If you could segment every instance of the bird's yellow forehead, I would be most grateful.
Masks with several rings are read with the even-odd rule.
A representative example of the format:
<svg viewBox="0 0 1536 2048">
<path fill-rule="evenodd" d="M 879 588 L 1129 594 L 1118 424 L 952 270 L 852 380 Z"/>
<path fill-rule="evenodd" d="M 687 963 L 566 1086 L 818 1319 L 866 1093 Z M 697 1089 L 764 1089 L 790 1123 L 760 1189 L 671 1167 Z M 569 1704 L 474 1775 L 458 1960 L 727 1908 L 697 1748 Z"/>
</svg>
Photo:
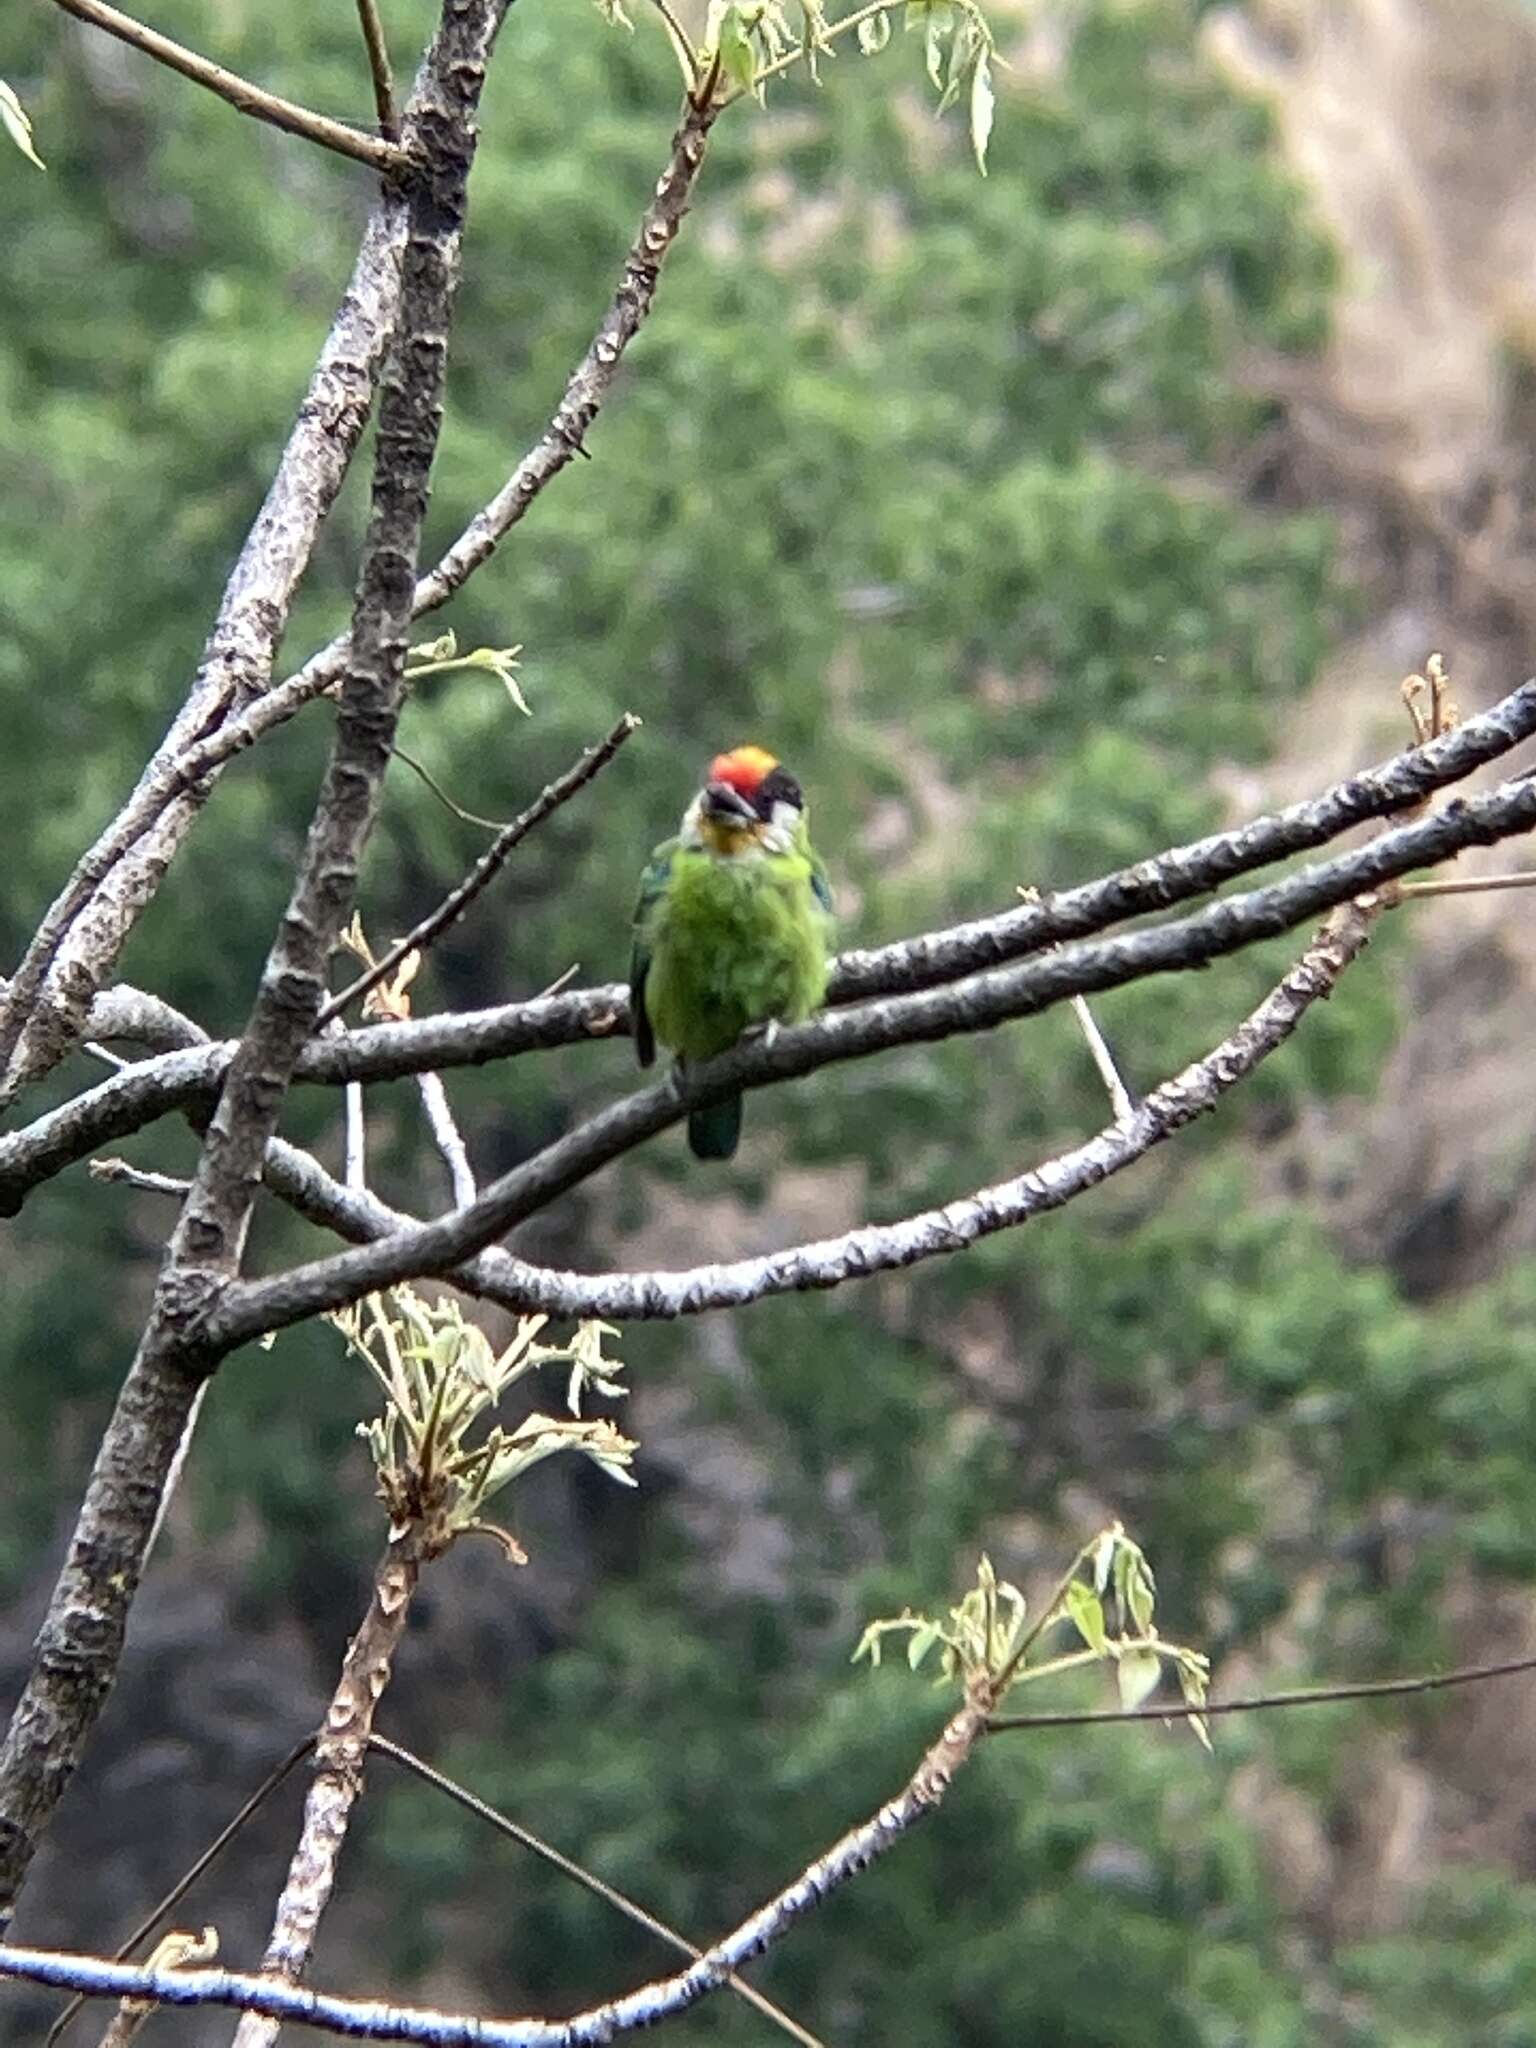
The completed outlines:
<svg viewBox="0 0 1536 2048">
<path fill-rule="evenodd" d="M 705 813 L 698 820 L 699 841 L 711 852 L 726 857 L 733 857 L 747 852 L 758 844 L 762 829 L 760 824 L 742 819 L 715 817 Z"/>
</svg>

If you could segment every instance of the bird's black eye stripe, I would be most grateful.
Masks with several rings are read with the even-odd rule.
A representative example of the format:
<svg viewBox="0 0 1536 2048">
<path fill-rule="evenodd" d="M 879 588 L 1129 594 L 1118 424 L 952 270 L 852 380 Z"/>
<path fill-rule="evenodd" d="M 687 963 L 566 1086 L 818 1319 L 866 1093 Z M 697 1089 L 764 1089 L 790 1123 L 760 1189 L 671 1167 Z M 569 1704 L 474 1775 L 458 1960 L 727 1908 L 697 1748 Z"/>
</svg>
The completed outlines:
<svg viewBox="0 0 1536 2048">
<path fill-rule="evenodd" d="M 803 792 L 797 780 L 781 766 L 776 766 L 764 777 L 755 795 L 755 807 L 764 819 L 771 818 L 774 806 L 778 802 L 787 802 L 799 811 L 804 809 Z"/>
</svg>

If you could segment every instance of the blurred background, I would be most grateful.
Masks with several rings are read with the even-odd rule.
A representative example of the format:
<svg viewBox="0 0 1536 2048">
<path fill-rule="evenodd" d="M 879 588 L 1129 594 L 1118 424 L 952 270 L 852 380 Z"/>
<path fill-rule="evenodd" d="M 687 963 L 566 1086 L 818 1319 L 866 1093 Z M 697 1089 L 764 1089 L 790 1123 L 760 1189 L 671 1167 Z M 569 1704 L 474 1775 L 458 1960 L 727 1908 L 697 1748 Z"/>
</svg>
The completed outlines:
<svg viewBox="0 0 1536 2048">
<path fill-rule="evenodd" d="M 423 687 L 402 737 L 463 806 L 507 817 L 625 708 L 646 726 L 600 782 L 534 839 L 416 983 L 417 1012 L 531 995 L 574 964 L 595 981 L 623 973 L 635 874 L 719 745 L 761 739 L 803 775 L 850 942 L 983 913 L 1301 794 L 1407 741 L 1397 682 L 1439 647 L 1469 710 L 1525 677 L 1536 618 L 1536 176 L 1529 153 L 1536 19 L 1513 0 L 999 0 L 1000 110 L 984 182 L 958 119 L 935 122 L 915 37 L 723 120 L 693 215 L 591 448 L 444 620 L 466 645 L 524 643 L 525 721 L 489 676 Z M 1536 1646 L 1536 1095 L 1529 1082 L 1534 916 L 1520 894 L 1424 903 L 1386 926 L 1333 1002 L 1214 1119 L 1065 1213 L 910 1275 L 623 1337 L 641 1490 L 549 1466 L 515 1500 L 527 1571 L 471 1545 L 431 1571 L 381 1723 L 699 1939 L 730 1925 L 905 1779 L 940 1710 L 923 1681 L 847 1666 L 863 1620 L 968 1583 L 979 1546 L 1034 1592 L 1110 1514 L 1149 1550 L 1166 1634 L 1209 1648 L 1222 1693 L 1521 1654 Z M 1177 1730 L 1069 1731 L 993 1744 L 933 1822 L 775 1950 L 758 1980 L 828 2042 L 1195 2048 L 1536 2043 L 1536 1692 L 1515 1682 L 1458 1696 L 1219 1723 L 1214 1762 Z M 60 878 L 121 797 L 180 696 L 350 264 L 367 182 L 39 6 L 0 21 L 0 70 L 28 103 L 49 175 L 0 159 L 0 670 L 7 760 L 0 954 L 13 959 Z M 381 1536 L 356 1426 L 372 1390 L 329 1329 L 237 1356 L 218 1378 L 107 1716 L 16 1917 L 17 1940 L 109 1949 L 319 1714 Z M 909 1210 L 1022 1168 L 1104 1121 L 1102 1092 L 1069 1017 L 837 1069 L 754 1101 L 735 1167 L 702 1169 L 669 1134 L 521 1233 L 530 1256 L 595 1269 L 747 1253 Z M 630 36 L 579 0 L 516 0 L 489 90 L 431 543 L 449 540 L 540 430 L 606 299 L 671 133 L 676 76 L 649 17 Z M 666 1955 L 579 1890 L 379 1765 L 319 1947 L 326 1986 L 499 2011 L 571 2010 L 667 1968 Z M 14 1697 L 95 1443 L 148 1301 L 168 1208 L 75 1170 L 33 1197 L 0 1246 L 0 1704 Z M 287 883 L 328 737 L 316 710 L 232 767 L 123 965 L 220 1034 L 239 1028 Z M 291 98 L 361 117 L 369 100 L 350 6 L 157 0 L 155 22 Z M 478 1170 L 499 1172 L 632 1082 L 629 1046 L 613 1042 L 448 1077 Z M 1285 946 L 1104 999 L 1100 1020 L 1141 1088 L 1215 1042 L 1283 967 Z M 404 930 L 484 844 L 405 773 L 393 776 L 363 885 L 370 934 Z M 293 1833 L 296 1782 L 179 1913 L 254 1964 Z M 418 1209 L 447 1198 L 410 1089 L 377 1087 L 367 1100 L 379 1190 Z M 287 643 L 294 663 L 343 621 L 364 503 L 356 479 L 323 538 Z M 761 2018 L 719 1996 L 675 2028 L 721 2045 L 772 2039 Z M 338 1160 L 337 1103 L 297 1095 L 287 1127 Z M 428 28 L 428 0 L 384 0 L 402 73 Z M 139 1164 L 184 1171 L 193 1140 L 169 1122 L 129 1148 Z M 0 1993 L 0 2040 L 36 2041 L 52 2004 Z M 259 1262 L 315 1250 L 300 1225 L 262 1214 Z M 228 2019 L 159 2015 L 162 2038 L 223 2040 Z"/>
</svg>

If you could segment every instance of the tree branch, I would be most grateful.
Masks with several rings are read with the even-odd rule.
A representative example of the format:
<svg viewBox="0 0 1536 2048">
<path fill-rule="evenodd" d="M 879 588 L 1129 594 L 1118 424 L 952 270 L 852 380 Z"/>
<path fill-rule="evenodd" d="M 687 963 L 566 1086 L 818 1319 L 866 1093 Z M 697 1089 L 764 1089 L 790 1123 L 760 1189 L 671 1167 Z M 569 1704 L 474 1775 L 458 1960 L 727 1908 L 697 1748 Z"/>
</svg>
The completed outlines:
<svg viewBox="0 0 1536 2048">
<path fill-rule="evenodd" d="M 420 1526 L 414 1523 L 392 1535 L 375 1573 L 367 1612 L 345 1655 L 342 1670 L 315 1744 L 316 1773 L 307 1794 L 300 1834 L 260 1966 L 262 1977 L 296 1985 L 308 1966 L 320 1920 L 331 1895 L 352 1809 L 363 1789 L 363 1771 L 377 1705 L 386 1689 L 426 1553 Z M 279 2032 L 277 2021 L 248 2012 L 236 2032 L 234 2048 L 265 2048 Z"/>
<path fill-rule="evenodd" d="M 692 1112 L 736 1092 L 802 1076 L 824 1066 L 909 1044 L 978 1031 L 1043 1011 L 1075 994 L 1088 994 L 1156 974 L 1200 965 L 1291 928 L 1412 868 L 1432 863 L 1467 845 L 1490 842 L 1536 825 L 1536 780 L 1506 784 L 1480 798 L 1456 801 L 1435 817 L 1386 833 L 1364 847 L 1259 890 L 1217 902 L 1185 919 L 1105 941 L 1081 944 L 959 983 L 822 1015 L 670 1076 L 611 1105 L 494 1183 L 470 1206 L 411 1232 L 267 1280 L 238 1283 L 212 1308 L 201 1329 L 221 1350 L 415 1276 L 441 1275 L 614 1159 Z"/>
<path fill-rule="evenodd" d="M 578 761 L 547 787 L 519 816 L 506 825 L 464 878 L 432 912 L 346 988 L 325 1001 L 317 1021 L 320 1029 L 339 1015 L 346 1006 L 386 980 L 408 954 L 424 950 L 453 925 L 497 874 L 510 854 L 525 837 L 603 770 L 641 722 L 634 714 L 625 713 L 600 743 L 586 749 Z"/>
<path fill-rule="evenodd" d="M 241 112 L 363 164 L 383 175 L 399 174 L 406 166 L 405 154 L 386 131 L 379 138 L 275 96 L 99 0 L 53 0 L 62 11 L 109 34 L 206 89 Z"/>
<path fill-rule="evenodd" d="M 198 764 L 197 749 L 225 728 L 237 706 L 265 690 L 297 586 L 362 435 L 398 300 L 404 204 L 393 192 L 381 196 L 370 218 L 348 286 L 322 350 L 270 487 L 230 577 L 206 649 L 186 699 L 124 808 L 85 854 L 40 923 L 0 1004 L 0 1105 L 14 1098 L 25 1083 L 49 1071 L 82 1034 L 89 1005 L 211 791 L 219 763 Z"/>
<path fill-rule="evenodd" d="M 104 1440 L 37 1646 L 34 1665 L 0 1752 L 0 1912 L 7 1915 L 53 1807 L 61 1795 L 115 1678 L 126 1622 L 168 1476 L 199 1387 L 218 1362 L 192 1326 L 237 1270 L 261 1165 L 299 1053 L 314 1029 L 331 949 L 354 896 L 358 860 L 370 830 L 398 716 L 416 556 L 442 413 L 442 391 L 467 177 L 475 146 L 474 118 L 488 57 L 508 0 L 447 0 L 407 117 L 409 147 L 422 166 L 408 195 L 399 323 L 383 383 L 371 518 L 358 584 L 349 664 L 331 756 L 291 899 L 273 944 L 246 1031 L 232 1059 L 156 1292 L 153 1312 Z"/>
<path fill-rule="evenodd" d="M 388 48 L 376 0 L 357 0 L 360 24 L 368 57 L 380 135 L 392 143 L 399 133 L 394 101 L 394 87 Z"/>
<path fill-rule="evenodd" d="M 917 1823 L 937 1808 L 985 1730 L 987 1702 L 981 1698 L 962 1707 L 928 1751 L 904 1789 L 866 1822 L 848 1832 L 797 1879 L 682 1972 L 566 2021 L 494 2020 L 342 1999 L 275 1984 L 259 1977 L 220 1970 L 156 1971 L 60 1953 L 0 1946 L 0 1974 L 92 1995 L 142 1997 L 179 2006 L 223 2005 L 361 2038 L 414 2042 L 434 2048 L 583 2048 L 679 2015 L 725 1984 L 729 1975 L 773 1944 L 832 1891 L 893 1847 Z"/>
<path fill-rule="evenodd" d="M 1381 1698 L 1413 1696 L 1536 1671 L 1535 1655 L 1486 1665 L 1466 1667 L 1448 1672 L 1377 1681 L 1364 1681 L 1190 1705 L 1180 1701 L 1141 1708 L 995 1716 L 988 1721 L 987 1734 L 1026 1730 L 1200 1718 Z"/>
<path fill-rule="evenodd" d="M 1226 1040 L 1084 1143 L 1019 1177 L 892 1224 L 860 1226 L 841 1235 L 758 1257 L 676 1271 L 583 1275 L 537 1267 L 494 1245 L 443 1272 L 441 1278 L 515 1313 L 543 1312 L 562 1319 L 663 1320 L 745 1305 L 779 1294 L 828 1288 L 965 1249 L 985 1236 L 1020 1227 L 1131 1166 L 1167 1137 L 1216 1107 L 1221 1098 L 1290 1037 L 1314 1002 L 1331 994 L 1340 975 L 1366 944 L 1375 912 L 1353 907 L 1337 912 L 1275 990 Z M 357 1242 L 370 1243 L 423 1227 L 372 1196 L 347 1190 L 307 1154 L 278 1140 L 268 1151 L 264 1177 L 270 1189 L 307 1218 Z"/>
<path fill-rule="evenodd" d="M 342 635 L 279 686 L 266 687 L 293 590 L 364 425 L 380 349 L 392 314 L 402 216 L 386 199 L 376 216 L 284 461 L 233 578 L 192 695 L 127 805 L 84 858 L 46 916 L 16 975 L 14 1001 L 0 1006 L 0 1066 L 10 1059 L 25 1025 L 30 1056 L 0 1092 L 0 1107 L 28 1080 L 48 1070 L 80 1034 L 79 1014 L 109 972 L 131 927 L 156 888 L 225 765 L 315 698 L 337 686 L 346 668 L 349 641 Z M 664 258 L 683 223 L 717 109 L 686 107 L 654 196 L 643 215 L 613 299 L 545 431 L 503 488 L 415 590 L 413 617 L 436 609 L 462 586 L 578 451 L 612 388 L 626 350 L 652 309 Z M 361 406 L 339 403 L 331 382 L 353 362 L 356 327 L 367 329 L 372 348 Z M 335 437 L 343 460 L 312 494 L 298 487 L 315 458 L 309 444 L 317 430 Z M 89 905 L 91 922 L 54 968 L 55 956 Z M 45 979 L 52 979 L 44 1016 L 31 1021 Z M 386 286 L 391 295 L 377 308 L 371 302 Z"/>
<path fill-rule="evenodd" d="M 832 1003 L 925 989 L 988 961 L 1005 960 L 1207 892 L 1222 881 L 1334 836 L 1357 822 L 1405 808 L 1510 749 L 1536 730 L 1536 681 L 1446 738 L 1412 750 L 1307 802 L 1002 914 L 868 951 L 846 953 L 835 963 L 829 993 Z M 1236 909 L 1251 925 L 1211 951 L 1203 938 L 1179 958 L 1176 934 L 1210 930 L 1195 918 L 1116 942 L 1120 948 L 1152 947 L 1150 963 L 1082 945 L 1060 952 L 1042 973 L 1054 987 L 1013 1015 L 1153 972 L 1191 964 L 1300 923 L 1389 876 L 1451 857 L 1465 846 L 1514 835 L 1529 823 L 1517 785 L 1382 836 L 1368 851 L 1316 866 L 1288 883 L 1213 905 L 1199 916 L 1220 925 Z M 480 1011 L 368 1027 L 306 1046 L 295 1079 L 331 1085 L 393 1079 L 614 1036 L 629 1030 L 627 989 L 609 984 Z M 137 1065 L 0 1140 L 0 1215 L 15 1213 L 31 1189 L 77 1160 L 177 1109 L 212 1098 L 233 1052 L 226 1043 Z M 842 1027 L 829 1015 L 802 1029 L 812 1033 Z M 1294 885 L 1307 877 L 1319 885 L 1298 904 Z"/>
</svg>

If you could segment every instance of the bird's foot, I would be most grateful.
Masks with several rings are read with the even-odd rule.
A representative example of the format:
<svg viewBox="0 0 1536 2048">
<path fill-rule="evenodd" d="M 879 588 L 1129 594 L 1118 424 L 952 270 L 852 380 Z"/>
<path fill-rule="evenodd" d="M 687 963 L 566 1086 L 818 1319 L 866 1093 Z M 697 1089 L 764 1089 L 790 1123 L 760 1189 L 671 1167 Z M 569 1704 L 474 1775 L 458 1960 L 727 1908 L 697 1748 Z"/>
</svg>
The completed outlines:
<svg viewBox="0 0 1536 2048">
<path fill-rule="evenodd" d="M 742 1034 L 743 1042 L 761 1042 L 765 1048 L 771 1050 L 776 1041 L 780 1031 L 780 1021 L 775 1018 L 770 1018 L 762 1022 L 752 1025 Z"/>
</svg>

